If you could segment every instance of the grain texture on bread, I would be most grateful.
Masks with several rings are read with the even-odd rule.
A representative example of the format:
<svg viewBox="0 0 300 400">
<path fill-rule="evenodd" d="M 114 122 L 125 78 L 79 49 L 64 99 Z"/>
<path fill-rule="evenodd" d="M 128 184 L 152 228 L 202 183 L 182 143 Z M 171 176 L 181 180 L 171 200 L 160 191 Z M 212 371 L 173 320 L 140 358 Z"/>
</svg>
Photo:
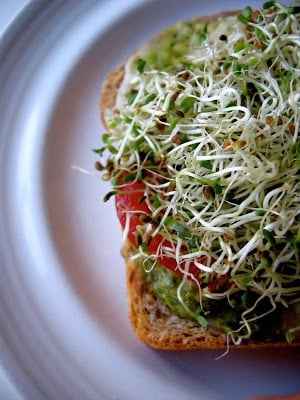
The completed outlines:
<svg viewBox="0 0 300 400">
<path fill-rule="evenodd" d="M 113 110 L 118 89 L 123 79 L 124 75 L 124 67 L 122 64 L 119 69 L 108 74 L 102 88 L 101 96 L 100 101 L 100 113 L 102 122 L 106 129 L 109 130 L 106 119 L 105 115 L 112 110 Z"/>
</svg>

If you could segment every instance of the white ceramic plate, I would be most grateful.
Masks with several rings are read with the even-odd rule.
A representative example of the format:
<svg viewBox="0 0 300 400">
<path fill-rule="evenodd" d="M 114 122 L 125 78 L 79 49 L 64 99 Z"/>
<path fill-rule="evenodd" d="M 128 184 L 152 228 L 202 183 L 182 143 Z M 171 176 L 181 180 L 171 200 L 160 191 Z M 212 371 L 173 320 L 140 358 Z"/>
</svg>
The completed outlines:
<svg viewBox="0 0 300 400">
<path fill-rule="evenodd" d="M 225 9 L 242 7 L 247 4 L 238 0 L 228 2 L 193 0 L 178 1 L 109 0 L 39 1 L 30 3 L 5 34 L 0 45 L 0 117 L 0 259 L 1 271 L 0 286 L 1 360 L 28 399 L 116 399 L 129 400 L 141 398 L 146 400 L 243 399 L 249 395 L 289 393 L 300 389 L 299 371 L 300 355 L 296 351 L 256 352 L 234 351 L 216 362 L 220 352 L 165 353 L 152 350 L 137 341 L 127 319 L 127 313 L 123 262 L 120 255 L 121 238 L 112 203 L 103 204 L 102 199 L 108 188 L 96 175 L 93 166 L 97 158 L 92 149 L 99 146 L 102 132 L 98 109 L 99 93 L 105 74 L 122 62 L 123 58 L 156 32 L 175 21 Z M 71 167 L 75 165 L 92 173 L 88 176 Z M 254 6 L 260 5 L 257 1 L 247 1 Z"/>
</svg>

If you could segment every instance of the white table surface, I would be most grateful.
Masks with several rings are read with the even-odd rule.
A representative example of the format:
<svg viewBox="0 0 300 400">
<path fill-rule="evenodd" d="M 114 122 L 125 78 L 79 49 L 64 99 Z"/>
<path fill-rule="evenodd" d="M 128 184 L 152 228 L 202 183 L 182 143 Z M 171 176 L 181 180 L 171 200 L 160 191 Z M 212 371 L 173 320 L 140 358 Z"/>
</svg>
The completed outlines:
<svg viewBox="0 0 300 400">
<path fill-rule="evenodd" d="M 3 33 L 8 27 L 15 17 L 20 11 L 30 0 L 0 0 L 0 38 Z M 3 360 L 0 360 L 0 400 L 25 400 L 24 398 L 11 380 L 7 372 L 2 365 Z"/>
</svg>

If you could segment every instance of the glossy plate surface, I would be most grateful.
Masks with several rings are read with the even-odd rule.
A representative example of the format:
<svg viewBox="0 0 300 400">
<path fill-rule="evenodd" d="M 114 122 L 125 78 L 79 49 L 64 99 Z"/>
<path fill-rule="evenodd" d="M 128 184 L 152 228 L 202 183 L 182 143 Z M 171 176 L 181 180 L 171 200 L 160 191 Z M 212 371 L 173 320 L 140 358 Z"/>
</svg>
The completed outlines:
<svg viewBox="0 0 300 400">
<path fill-rule="evenodd" d="M 121 237 L 112 202 L 102 203 L 102 197 L 110 188 L 98 178 L 93 166 L 97 158 L 91 149 L 99 147 L 102 131 L 98 107 L 101 85 L 107 73 L 117 67 L 127 55 L 158 31 L 176 21 L 227 9 L 236 9 L 247 5 L 241 1 L 201 1 L 187 0 L 180 2 L 173 0 L 156 1 L 128 0 L 86 1 L 45 1 L 30 3 L 5 34 L 0 45 L 1 118 L 0 131 L 0 261 L 1 269 L 0 290 L 1 358 L 27 399 L 119 399 L 172 400 L 176 399 L 235 400 L 258 394 L 279 394 L 300 390 L 299 372 L 300 356 L 296 351 L 251 352 L 231 351 L 226 357 L 216 360 L 220 352 L 169 353 L 153 351 L 137 341 L 131 330 L 127 317 L 124 266 L 120 253 Z M 247 1 L 254 6 L 260 6 L 258 1 Z M 78 167 L 91 173 L 80 172 Z"/>
</svg>

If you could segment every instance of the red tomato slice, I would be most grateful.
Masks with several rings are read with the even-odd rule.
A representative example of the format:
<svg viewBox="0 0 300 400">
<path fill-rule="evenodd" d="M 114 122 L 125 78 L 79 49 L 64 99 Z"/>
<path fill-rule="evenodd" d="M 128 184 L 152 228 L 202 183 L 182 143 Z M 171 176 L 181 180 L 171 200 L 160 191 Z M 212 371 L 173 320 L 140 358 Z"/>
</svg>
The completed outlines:
<svg viewBox="0 0 300 400">
<path fill-rule="evenodd" d="M 145 191 L 145 185 L 141 182 L 133 181 L 135 182 L 129 182 L 123 185 L 115 197 L 115 203 L 117 214 L 123 230 L 125 229 L 127 223 L 129 223 L 128 238 L 135 248 L 139 247 L 136 234 L 137 230 L 137 226 L 142 224 L 140 217 L 143 215 L 150 215 L 151 211 L 144 200 L 142 201 Z M 160 245 L 163 245 L 167 247 L 171 247 L 171 243 L 158 233 L 148 244 L 147 248 L 148 254 L 156 254 L 157 250 Z M 167 256 L 159 256 L 156 261 L 161 265 L 180 275 L 183 275 L 179 268 L 175 259 Z M 189 267 L 189 271 L 199 280 L 199 268 L 195 265 L 192 262 Z"/>
</svg>

